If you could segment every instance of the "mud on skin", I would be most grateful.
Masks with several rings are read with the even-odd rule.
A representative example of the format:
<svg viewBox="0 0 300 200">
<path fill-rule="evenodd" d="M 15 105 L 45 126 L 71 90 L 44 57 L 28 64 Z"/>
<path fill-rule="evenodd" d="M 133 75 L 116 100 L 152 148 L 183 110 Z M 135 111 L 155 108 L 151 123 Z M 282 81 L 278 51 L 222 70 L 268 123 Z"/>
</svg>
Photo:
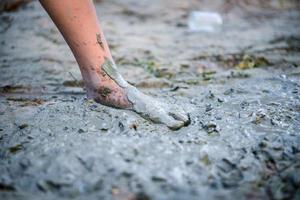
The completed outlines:
<svg viewBox="0 0 300 200">
<path fill-rule="evenodd" d="M 106 50 L 104 49 L 104 45 L 101 38 L 101 34 L 99 33 L 100 34 L 96 34 L 96 38 L 98 43 L 100 46 L 102 50 Z"/>
<path fill-rule="evenodd" d="M 167 125 L 171 130 L 176 130 L 184 126 L 187 126 L 190 122 L 190 118 L 188 114 L 179 107 L 174 105 L 170 105 L 166 103 L 162 103 L 155 99 L 142 93 L 136 88 L 127 83 L 119 73 L 114 63 L 107 58 L 106 57 L 101 69 L 106 72 L 106 74 L 118 84 L 124 90 L 128 100 L 132 104 L 128 109 L 133 111 L 137 113 L 146 119 L 150 120 L 156 123 L 161 123 Z"/>
<path fill-rule="evenodd" d="M 97 88 L 92 90 L 94 91 L 90 92 L 92 91 L 87 92 L 89 93 L 88 95 L 89 97 L 94 99 L 96 102 L 101 104 L 104 105 L 116 108 L 125 109 L 129 107 L 130 105 L 130 103 L 124 94 L 124 92 L 123 91 L 119 91 L 119 88 L 110 88 L 110 86 L 109 85 L 105 86 L 101 85 Z"/>
</svg>

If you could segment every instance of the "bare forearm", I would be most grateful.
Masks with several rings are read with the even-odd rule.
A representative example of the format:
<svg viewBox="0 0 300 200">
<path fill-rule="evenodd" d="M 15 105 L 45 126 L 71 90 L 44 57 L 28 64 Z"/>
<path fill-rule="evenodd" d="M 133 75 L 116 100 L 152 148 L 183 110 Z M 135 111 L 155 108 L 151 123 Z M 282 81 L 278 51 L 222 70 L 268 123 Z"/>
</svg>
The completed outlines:
<svg viewBox="0 0 300 200">
<path fill-rule="evenodd" d="M 100 65 L 103 61 L 105 56 L 111 58 L 108 46 L 106 42 L 96 15 L 95 7 L 94 6 L 92 0 L 39 0 L 60 31 L 73 52 L 76 59 L 81 67 L 86 67 L 90 65 Z M 97 34 L 98 36 L 98 42 L 97 39 Z"/>
</svg>

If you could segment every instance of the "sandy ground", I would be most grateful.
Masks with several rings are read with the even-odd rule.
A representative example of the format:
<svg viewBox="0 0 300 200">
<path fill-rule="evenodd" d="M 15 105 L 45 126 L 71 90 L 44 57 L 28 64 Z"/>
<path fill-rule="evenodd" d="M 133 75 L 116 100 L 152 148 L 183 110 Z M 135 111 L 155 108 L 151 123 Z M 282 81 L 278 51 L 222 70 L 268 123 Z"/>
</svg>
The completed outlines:
<svg viewBox="0 0 300 200">
<path fill-rule="evenodd" d="M 300 199 L 300 191 L 300 15 L 298 1 L 264 1 L 262 5 L 255 1 L 197 1 L 145 0 L 99 1 L 96 6 L 103 28 L 121 72 L 129 81 L 145 92 L 163 100 L 181 105 L 191 114 L 192 121 L 190 125 L 177 131 L 172 131 L 162 125 L 153 124 L 144 120 L 132 112 L 113 109 L 86 100 L 78 67 L 67 45 L 38 2 L 32 2 L 13 12 L 3 12 L 0 16 L 0 199 L 144 199 L 198 200 L 203 199 Z M 220 13 L 224 19 L 224 25 L 218 33 L 192 33 L 188 31 L 187 22 L 188 13 L 193 10 L 212 10 Z"/>
</svg>

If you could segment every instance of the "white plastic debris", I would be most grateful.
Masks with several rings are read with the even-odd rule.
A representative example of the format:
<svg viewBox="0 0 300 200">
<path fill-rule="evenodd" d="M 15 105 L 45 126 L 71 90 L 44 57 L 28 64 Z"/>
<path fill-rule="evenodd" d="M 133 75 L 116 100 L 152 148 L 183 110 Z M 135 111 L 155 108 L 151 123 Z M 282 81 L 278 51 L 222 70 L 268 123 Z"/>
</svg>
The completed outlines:
<svg viewBox="0 0 300 200">
<path fill-rule="evenodd" d="M 220 14 L 213 12 L 205 12 L 197 11 L 193 11 L 189 14 L 188 21 L 188 26 L 190 31 L 193 32 L 215 32 L 219 30 L 223 23 L 223 20 Z"/>
</svg>

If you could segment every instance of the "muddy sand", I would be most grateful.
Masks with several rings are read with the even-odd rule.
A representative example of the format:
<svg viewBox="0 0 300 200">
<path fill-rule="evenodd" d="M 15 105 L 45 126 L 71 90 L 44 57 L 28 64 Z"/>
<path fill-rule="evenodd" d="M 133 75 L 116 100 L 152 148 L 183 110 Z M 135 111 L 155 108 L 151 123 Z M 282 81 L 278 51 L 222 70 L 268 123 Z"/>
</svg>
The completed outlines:
<svg viewBox="0 0 300 200">
<path fill-rule="evenodd" d="M 212 1 L 181 1 L 161 0 L 147 1 L 97 1 L 96 8 L 116 62 L 124 77 L 143 91 L 160 99 L 183 106 L 191 114 L 191 124 L 177 131 L 172 131 L 162 125 L 150 123 L 133 113 L 102 106 L 86 99 L 78 67 L 66 43 L 38 2 L 34 1 L 22 6 L 16 10 L 0 13 L 0 199 L 137 199 L 173 200 L 226 199 L 300 199 L 300 11 L 298 1 Z M 220 31 L 212 33 L 193 33 L 188 31 L 187 22 L 188 13 L 193 10 L 206 10 L 219 12 L 225 21 Z"/>
</svg>

